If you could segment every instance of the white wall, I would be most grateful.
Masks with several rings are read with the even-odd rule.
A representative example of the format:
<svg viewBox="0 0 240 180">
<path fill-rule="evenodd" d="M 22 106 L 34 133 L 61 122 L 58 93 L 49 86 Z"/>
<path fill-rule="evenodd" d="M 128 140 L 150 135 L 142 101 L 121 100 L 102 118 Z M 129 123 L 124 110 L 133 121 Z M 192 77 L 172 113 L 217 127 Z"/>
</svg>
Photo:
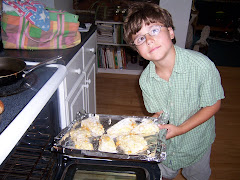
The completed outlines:
<svg viewBox="0 0 240 180">
<path fill-rule="evenodd" d="M 173 23 L 175 27 L 175 29 L 176 45 L 185 48 L 186 39 L 188 28 L 189 20 L 191 11 L 192 1 L 193 0 L 160 0 L 160 7 L 161 7 L 168 10 L 171 14 L 173 19 Z"/>
</svg>

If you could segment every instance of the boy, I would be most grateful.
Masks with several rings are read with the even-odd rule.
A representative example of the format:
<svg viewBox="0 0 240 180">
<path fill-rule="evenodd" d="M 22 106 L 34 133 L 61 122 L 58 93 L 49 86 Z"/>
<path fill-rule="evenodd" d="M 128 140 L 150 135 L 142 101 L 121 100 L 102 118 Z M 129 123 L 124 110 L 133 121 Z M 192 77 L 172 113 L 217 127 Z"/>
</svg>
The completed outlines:
<svg viewBox="0 0 240 180">
<path fill-rule="evenodd" d="M 164 9 L 155 4 L 149 3 L 134 3 L 129 9 L 124 24 L 124 34 L 126 42 L 131 45 L 143 58 L 150 61 L 148 65 L 142 73 L 139 82 L 141 88 L 145 106 L 148 112 L 154 113 L 153 117 L 157 117 L 163 112 L 168 113 L 170 118 L 169 124 L 161 125 L 160 129 L 167 128 L 167 156 L 166 160 L 159 164 L 163 179 L 172 179 L 176 177 L 181 168 L 183 176 L 190 179 L 208 180 L 211 174 L 210 161 L 211 146 L 215 138 L 215 123 L 214 114 L 220 109 L 221 101 L 224 97 L 224 92 L 221 83 L 221 79 L 218 71 L 213 63 L 204 55 L 198 52 L 184 49 L 174 45 L 174 28 L 171 15 Z"/>
</svg>

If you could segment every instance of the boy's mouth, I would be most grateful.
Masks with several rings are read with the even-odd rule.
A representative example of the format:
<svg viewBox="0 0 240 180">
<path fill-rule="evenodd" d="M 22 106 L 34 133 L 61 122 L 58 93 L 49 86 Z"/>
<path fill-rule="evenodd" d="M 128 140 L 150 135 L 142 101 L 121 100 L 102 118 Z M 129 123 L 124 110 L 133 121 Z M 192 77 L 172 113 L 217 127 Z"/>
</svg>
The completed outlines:
<svg viewBox="0 0 240 180">
<path fill-rule="evenodd" d="M 160 47 L 158 46 L 153 48 L 148 52 L 151 53 L 158 49 Z"/>
</svg>

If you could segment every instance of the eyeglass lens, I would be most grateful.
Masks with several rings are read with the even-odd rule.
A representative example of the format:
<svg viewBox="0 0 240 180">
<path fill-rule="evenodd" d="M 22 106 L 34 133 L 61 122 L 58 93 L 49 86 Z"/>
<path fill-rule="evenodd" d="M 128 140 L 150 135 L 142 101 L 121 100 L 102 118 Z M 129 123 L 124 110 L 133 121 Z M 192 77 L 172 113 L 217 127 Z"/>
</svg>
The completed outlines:
<svg viewBox="0 0 240 180">
<path fill-rule="evenodd" d="M 134 44 L 136 45 L 140 45 L 144 43 L 146 40 L 146 34 L 149 34 L 151 36 L 155 36 L 159 34 L 161 30 L 161 26 L 152 26 L 149 31 L 149 32 L 144 35 L 139 36 L 134 40 Z"/>
</svg>

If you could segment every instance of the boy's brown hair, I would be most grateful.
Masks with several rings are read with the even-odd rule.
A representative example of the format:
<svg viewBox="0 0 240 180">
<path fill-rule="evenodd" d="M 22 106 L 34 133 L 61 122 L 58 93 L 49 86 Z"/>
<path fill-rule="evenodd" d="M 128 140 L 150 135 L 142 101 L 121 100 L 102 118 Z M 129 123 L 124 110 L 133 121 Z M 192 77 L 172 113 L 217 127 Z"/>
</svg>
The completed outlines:
<svg viewBox="0 0 240 180">
<path fill-rule="evenodd" d="M 171 27 L 174 29 L 172 18 L 171 14 L 166 10 L 162 8 L 160 8 L 160 6 L 156 4 L 144 2 L 138 2 L 134 3 L 129 6 L 128 13 L 125 19 L 123 29 L 124 27 L 124 39 L 126 43 L 131 45 L 133 43 L 132 36 L 141 30 L 143 22 L 147 25 L 151 23 L 160 23 L 167 27 Z"/>
</svg>

